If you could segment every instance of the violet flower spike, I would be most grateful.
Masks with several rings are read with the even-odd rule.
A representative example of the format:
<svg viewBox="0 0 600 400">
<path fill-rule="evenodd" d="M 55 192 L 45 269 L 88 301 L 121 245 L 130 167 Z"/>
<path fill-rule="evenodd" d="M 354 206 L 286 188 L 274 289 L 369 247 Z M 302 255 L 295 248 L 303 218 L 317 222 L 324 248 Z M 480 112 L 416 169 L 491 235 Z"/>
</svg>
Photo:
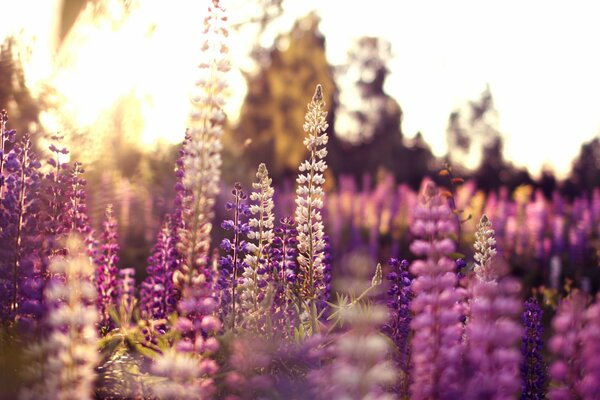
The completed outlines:
<svg viewBox="0 0 600 400">
<path fill-rule="evenodd" d="M 113 211 L 112 205 L 107 205 L 101 238 L 102 243 L 100 247 L 100 253 L 97 261 L 96 278 L 96 287 L 98 294 L 96 301 L 99 315 L 100 315 L 99 326 L 101 331 L 105 332 L 115 327 L 110 317 L 109 310 L 117 307 L 118 287 L 118 280 L 117 280 L 119 256 L 118 255 L 119 249 L 117 229 L 117 223 Z"/>
<path fill-rule="evenodd" d="M 593 304 L 589 306 L 584 315 L 585 321 L 585 325 L 579 334 L 581 345 L 583 375 L 577 387 L 579 393 L 584 400 L 590 400 L 597 399 L 600 392 L 600 338 L 599 334 L 600 330 L 600 295 L 596 295 L 596 300 Z"/>
<path fill-rule="evenodd" d="M 221 303 L 221 310 L 224 314 L 224 319 L 231 319 L 231 329 L 235 330 L 236 321 L 241 310 L 236 310 L 236 306 L 238 302 L 237 288 L 238 284 L 238 271 L 247 267 L 243 257 L 247 252 L 247 243 L 241 238 L 249 233 L 250 226 L 245 222 L 249 215 L 250 211 L 246 202 L 247 196 L 243 191 L 240 184 L 236 183 L 232 193 L 234 197 L 234 202 L 227 202 L 226 209 L 234 211 L 233 220 L 225 220 L 221 225 L 222 229 L 233 231 L 233 239 L 224 239 L 221 243 L 221 248 L 227 253 L 219 260 L 220 274 L 220 278 L 218 282 L 218 286 Z"/>
<path fill-rule="evenodd" d="M 383 332 L 390 337 L 396 346 L 397 350 L 394 360 L 399 371 L 401 373 L 397 387 L 397 394 L 402 398 L 409 396 L 410 374 L 410 326 L 412 319 L 412 313 L 410 309 L 410 304 L 413 296 L 411 288 L 412 278 L 408 270 L 410 264 L 405 260 L 400 260 L 392 258 L 389 262 L 392 271 L 386 277 L 390 284 L 387 294 L 388 298 L 387 303 L 389 316 L 388 321 L 383 327 Z"/>
<path fill-rule="evenodd" d="M 410 386 L 411 398 L 416 400 L 436 398 L 441 399 L 454 398 L 458 392 L 460 359 L 462 351 L 461 338 L 462 334 L 461 315 L 459 303 L 461 296 L 457 288 L 457 279 L 455 271 L 455 263 L 447 256 L 455 249 L 455 244 L 448 236 L 454 232 L 454 217 L 450 208 L 433 183 L 427 183 L 420 198 L 420 202 L 415 210 L 415 219 L 412 226 L 412 232 L 416 238 L 411 245 L 411 251 L 418 256 L 425 256 L 426 260 L 415 260 L 410 267 L 410 271 L 415 277 L 412 284 L 414 297 L 410 305 L 414 315 L 411 325 L 413 336 L 411 344 L 412 370 L 412 382 Z"/>
<path fill-rule="evenodd" d="M 550 367 L 549 371 L 553 382 L 547 397 L 552 400 L 564 400 L 577 398 L 582 372 L 582 349 L 579 334 L 583 330 L 587 298 L 583 293 L 575 290 L 560 302 L 556 313 L 552 321 L 552 326 L 554 330 L 554 334 L 549 342 L 550 349 L 555 356 L 555 360 Z"/>
<path fill-rule="evenodd" d="M 525 308 L 521 320 L 525 328 L 522 340 L 522 345 L 521 349 L 522 353 L 521 372 L 522 387 L 520 396 L 521 400 L 536 400 L 545 398 L 546 389 L 548 378 L 547 366 L 542 354 L 543 346 L 543 331 L 542 318 L 543 312 L 539 304 L 536 299 L 532 297 L 525 302 Z"/>
</svg>

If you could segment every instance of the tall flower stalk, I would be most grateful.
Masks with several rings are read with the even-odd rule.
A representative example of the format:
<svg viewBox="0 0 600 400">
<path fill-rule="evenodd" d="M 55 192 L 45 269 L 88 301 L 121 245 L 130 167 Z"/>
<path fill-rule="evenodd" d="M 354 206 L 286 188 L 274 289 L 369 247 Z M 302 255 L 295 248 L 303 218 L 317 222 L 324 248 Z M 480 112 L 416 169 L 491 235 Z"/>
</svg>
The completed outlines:
<svg viewBox="0 0 600 400">
<path fill-rule="evenodd" d="M 187 192 L 182 202 L 183 218 L 183 228 L 179 230 L 179 249 L 183 256 L 182 268 L 188 282 L 195 273 L 206 273 L 209 260 L 210 238 L 214 213 L 215 198 L 219 191 L 222 146 L 221 139 L 225 117 L 223 110 L 224 98 L 223 94 L 227 85 L 224 74 L 229 70 L 229 65 L 226 57 L 228 50 L 223 40 L 228 34 L 225 23 L 227 19 L 218 1 L 214 0 L 205 19 L 203 53 L 206 57 L 199 65 L 199 77 L 196 84 L 196 91 L 192 100 L 194 110 L 191 115 L 191 125 L 188 131 L 189 139 L 186 144 L 183 166 L 184 175 L 181 181 Z"/>
<path fill-rule="evenodd" d="M 220 277 L 218 282 L 218 286 L 221 302 L 221 311 L 227 319 L 227 314 L 231 320 L 231 329 L 235 332 L 239 311 L 235 309 L 238 302 L 237 288 L 239 271 L 247 266 L 244 261 L 244 256 L 247 251 L 247 244 L 242 238 L 249 233 L 249 224 L 245 222 L 250 212 L 246 203 L 247 195 L 244 193 L 240 184 L 236 183 L 232 193 L 234 197 L 234 202 L 228 202 L 225 209 L 233 210 L 233 220 L 224 220 L 221 227 L 232 232 L 233 236 L 231 240 L 226 238 L 221 242 L 221 248 L 226 251 L 226 255 L 220 259 Z"/>
<path fill-rule="evenodd" d="M 552 320 L 552 326 L 554 330 L 554 334 L 550 340 L 549 345 L 550 349 L 556 357 L 550 368 L 550 374 L 553 381 L 548 397 L 553 400 L 564 400 L 578 398 L 578 390 L 582 377 L 582 346 L 579 335 L 583 328 L 585 319 L 585 312 L 587 304 L 587 297 L 579 291 L 573 291 L 559 304 L 557 313 Z"/>
<path fill-rule="evenodd" d="M 70 238 L 67 244 L 68 258 L 58 257 L 53 260 L 49 268 L 53 278 L 46 289 L 44 294 L 49 310 L 46 321 L 49 333 L 44 347 L 48 358 L 44 366 L 43 379 L 21 393 L 23 398 L 74 399 L 93 399 L 94 368 L 98 360 L 96 323 L 99 316 L 93 303 L 97 294 L 93 283 L 94 269 L 84 252 L 78 239 Z"/>
<path fill-rule="evenodd" d="M 321 212 L 323 205 L 323 185 L 325 181 L 323 174 L 327 167 L 324 159 L 327 154 L 326 145 L 328 141 L 325 105 L 321 85 L 317 85 L 314 95 L 308 106 L 308 110 L 305 116 L 304 131 L 309 134 L 303 141 L 310 153 L 309 159 L 301 163 L 297 180 L 298 184 L 296 202 L 297 207 L 295 216 L 298 232 L 298 256 L 300 293 L 303 299 L 306 314 L 312 333 L 317 333 L 318 321 L 317 303 L 324 293 L 326 288 L 324 280 L 324 262 L 325 252 L 324 229 Z"/>
<path fill-rule="evenodd" d="M 522 322 L 525 328 L 523 336 L 521 349 L 522 353 L 521 372 L 522 384 L 520 400 L 540 400 L 545 398 L 545 394 L 547 382 L 547 367 L 542 353 L 543 347 L 543 331 L 542 318 L 543 312 L 539 304 L 535 298 L 530 298 L 525 304 L 525 309 L 522 316 Z"/>
<path fill-rule="evenodd" d="M 584 400 L 590 400 L 597 399 L 600 392 L 600 295 L 596 295 L 596 300 L 593 304 L 589 306 L 585 313 L 585 326 L 580 333 L 580 337 L 582 349 L 582 365 L 584 373 L 582 378 L 578 385 L 578 391 Z"/>
<path fill-rule="evenodd" d="M 410 388 L 412 399 L 440 399 L 453 398 L 457 393 L 460 374 L 459 369 L 462 348 L 461 344 L 462 326 L 460 322 L 461 313 L 459 307 L 460 294 L 457 290 L 457 277 L 455 271 L 455 264 L 448 256 L 455 248 L 455 244 L 448 236 L 454 232 L 454 218 L 450 208 L 433 183 L 427 183 L 415 212 L 415 220 L 412 226 L 412 232 L 416 238 L 411 245 L 411 251 L 418 256 L 425 256 L 424 260 L 418 259 L 411 264 L 410 270 L 415 277 L 412 286 L 414 297 L 411 304 L 411 310 L 415 313 L 411 325 L 413 336 L 411 344 L 412 370 L 412 382 Z"/>
<path fill-rule="evenodd" d="M 397 352 L 394 359 L 399 370 L 400 374 L 397 384 L 397 393 L 400 398 L 406 398 L 409 396 L 410 374 L 410 326 L 412 319 L 412 314 L 410 308 L 410 304 L 413 296 L 411 288 L 412 278 L 408 270 L 410 264 L 405 260 L 402 261 L 392 258 L 389 263 L 391 267 L 391 272 L 386 276 L 391 286 L 388 290 L 388 300 L 387 304 L 389 312 L 388 322 L 383 327 L 383 331 L 393 341 L 397 348 Z"/>
<path fill-rule="evenodd" d="M 261 163 L 256 174 L 257 181 L 253 183 L 253 191 L 250 195 L 251 204 L 249 210 L 252 215 L 248 223 L 249 230 L 247 234 L 248 242 L 240 298 L 242 307 L 248 327 L 257 331 L 261 328 L 261 320 L 271 329 L 269 309 L 273 294 L 273 278 L 269 256 L 269 252 L 274 236 L 274 217 L 273 210 L 274 206 L 273 199 L 274 190 L 271 185 L 272 180 L 269 176 L 265 163 Z"/>
<path fill-rule="evenodd" d="M 116 308 L 117 304 L 118 288 L 118 263 L 119 259 L 118 255 L 119 249 L 117 230 L 117 223 L 113 212 L 112 205 L 108 205 L 106 209 L 105 218 L 101 237 L 102 241 L 100 252 L 97 262 L 96 277 L 96 286 L 98 294 L 97 299 L 97 305 L 100 318 L 99 325 L 101 331 L 105 331 L 110 330 L 113 326 L 109 312 L 111 308 Z"/>
<path fill-rule="evenodd" d="M 33 150 L 30 135 L 25 135 L 22 140 L 15 144 L 6 156 L 5 163 L 5 189 L 0 208 L 0 280 L 2 292 L 0 312 L 2 320 L 14 322 L 18 320 L 28 324 L 40 318 L 43 312 L 42 302 L 43 276 L 41 252 L 40 202 L 39 195 L 41 184 L 40 164 Z"/>
<path fill-rule="evenodd" d="M 518 298 L 520 285 L 517 281 L 503 276 L 506 272 L 502 263 L 494 258 L 496 254 L 494 232 L 492 225 L 487 216 L 483 215 L 478 225 L 475 244 L 475 279 L 471 287 L 471 297 L 469 305 L 469 318 L 466 330 L 467 342 L 467 365 L 470 372 L 467 379 L 465 397 L 472 400 L 483 398 L 496 399 L 515 398 L 519 391 L 519 371 L 521 356 L 518 345 L 522 335 L 522 329 L 516 320 L 522 304 Z"/>
</svg>

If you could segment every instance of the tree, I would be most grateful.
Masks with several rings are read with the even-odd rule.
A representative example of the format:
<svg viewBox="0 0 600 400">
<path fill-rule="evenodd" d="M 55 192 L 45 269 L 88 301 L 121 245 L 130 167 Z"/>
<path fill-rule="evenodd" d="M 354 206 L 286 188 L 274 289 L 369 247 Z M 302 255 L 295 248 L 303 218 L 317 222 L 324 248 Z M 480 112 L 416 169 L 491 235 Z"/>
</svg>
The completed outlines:
<svg viewBox="0 0 600 400">
<path fill-rule="evenodd" d="M 305 157 L 305 150 L 297 144 L 302 142 L 304 135 L 303 127 L 306 103 L 311 99 L 315 86 L 321 83 L 326 97 L 326 107 L 331 111 L 335 89 L 330 68 L 325 57 L 325 40 L 318 30 L 319 18 L 314 14 L 310 14 L 296 22 L 291 32 L 278 37 L 274 46 L 268 53 L 269 64 L 255 75 L 247 75 L 248 85 L 248 93 L 241 110 L 239 123 L 224 147 L 233 153 L 228 156 L 237 159 L 243 155 L 247 170 L 253 170 L 259 162 L 264 162 L 268 165 L 275 183 L 283 178 L 295 176 L 297 167 Z M 328 118 L 331 123 L 331 113 Z"/>
</svg>

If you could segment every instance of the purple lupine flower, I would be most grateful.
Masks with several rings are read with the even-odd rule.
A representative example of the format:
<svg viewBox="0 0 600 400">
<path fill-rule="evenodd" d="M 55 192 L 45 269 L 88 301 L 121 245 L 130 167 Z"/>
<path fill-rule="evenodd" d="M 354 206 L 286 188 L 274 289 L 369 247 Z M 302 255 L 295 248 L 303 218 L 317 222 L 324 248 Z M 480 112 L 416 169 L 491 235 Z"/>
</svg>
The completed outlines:
<svg viewBox="0 0 600 400">
<path fill-rule="evenodd" d="M 180 258 L 173 279 L 175 289 L 182 294 L 176 307 L 182 322 L 178 328 L 183 338 L 153 363 L 153 371 L 170 379 L 155 388 L 155 394 L 160 398 L 194 399 L 211 397 L 215 390 L 212 376 L 217 372 L 218 367 L 212 357 L 219 345 L 205 346 L 206 341 L 219 330 L 222 322 L 214 315 L 217 308 L 210 268 L 210 244 L 215 198 L 219 191 L 219 186 L 223 125 L 225 118 L 223 110 L 224 99 L 223 95 L 227 85 L 224 74 L 229 68 L 227 57 L 228 48 L 223 40 L 228 36 L 227 17 L 218 0 L 213 0 L 204 22 L 204 58 L 199 65 L 199 77 L 196 87 L 197 91 L 192 100 L 194 108 L 191 117 L 191 126 L 184 147 L 179 171 L 181 175 L 176 207 L 173 221 L 177 239 L 176 251 Z M 189 325 L 186 320 L 191 322 L 192 329 L 180 329 Z"/>
<path fill-rule="evenodd" d="M 74 162 L 70 172 L 69 184 L 70 188 L 66 193 L 67 203 L 66 215 L 64 219 L 65 225 L 69 227 L 69 231 L 79 234 L 83 239 L 86 245 L 86 250 L 91 262 L 97 265 L 100 255 L 99 245 L 94 232 L 90 225 L 86 202 L 87 196 L 85 188 L 87 183 L 82 176 L 85 171 L 79 162 Z"/>
<path fill-rule="evenodd" d="M 501 259 L 496 256 L 494 231 L 490 220 L 484 214 L 477 226 L 476 239 L 474 244 L 476 265 L 474 270 L 475 278 L 471 286 L 471 297 L 468 303 L 468 322 L 466 327 L 467 349 L 467 367 L 470 372 L 466 385 L 465 398 L 474 400 L 484 398 L 495 399 L 514 398 L 520 389 L 518 377 L 521 354 L 516 346 L 522 335 L 521 328 L 516 321 L 521 305 L 517 297 L 521 287 L 517 281 L 504 277 L 507 270 Z"/>
<path fill-rule="evenodd" d="M 152 250 L 152 255 L 149 257 L 147 270 L 148 276 L 141 285 L 140 296 L 140 305 L 142 318 L 154 320 L 167 318 L 170 314 L 174 312 L 178 299 L 178 295 L 173 283 L 173 275 L 177 267 L 177 258 L 172 227 L 171 218 L 167 216 L 160 231 L 157 236 L 156 242 Z"/>
<path fill-rule="evenodd" d="M 113 213 L 112 205 L 107 205 L 101 238 L 102 243 L 100 249 L 100 254 L 97 261 L 96 278 L 96 287 L 98 294 L 96 301 L 100 317 L 99 322 L 100 331 L 105 331 L 110 330 L 113 326 L 109 312 L 110 309 L 117 306 L 118 286 L 117 275 L 118 273 L 119 249 L 117 229 L 117 223 Z"/>
<path fill-rule="evenodd" d="M 579 335 L 583 328 L 587 299 L 584 294 L 576 290 L 572 292 L 559 304 L 557 312 L 552 321 L 554 333 L 549 343 L 550 349 L 556 357 L 550 368 L 550 375 L 553 381 L 548 397 L 553 400 L 564 400 L 577 398 L 577 388 L 582 377 L 582 350 Z"/>
<path fill-rule="evenodd" d="M 40 319 L 43 315 L 42 292 L 45 278 L 44 271 L 45 260 L 41 257 L 42 241 L 40 234 L 40 208 L 39 194 L 41 183 L 40 164 L 32 149 L 32 145 L 29 135 L 25 135 L 21 141 L 15 144 L 6 156 L 4 167 L 4 191 L 0 206 L 0 319 L 4 321 L 18 321 L 25 327 Z"/>
<path fill-rule="evenodd" d="M 323 275 L 324 266 L 323 261 L 325 244 L 323 239 L 324 229 L 321 213 L 323 206 L 323 185 L 325 181 L 323 174 L 327 167 L 324 159 L 327 154 L 326 145 L 328 140 L 325 104 L 321 85 L 317 85 L 314 96 L 309 104 L 303 128 L 308 135 L 304 142 L 310 152 L 309 159 L 301 163 L 297 180 L 298 186 L 296 192 L 297 196 L 296 201 L 297 205 L 295 217 L 298 231 L 298 256 L 300 292 L 306 306 L 306 311 L 313 334 L 317 332 L 317 301 L 322 296 L 325 286 Z"/>
<path fill-rule="evenodd" d="M 205 280 L 204 275 L 200 274 L 194 280 L 183 285 L 182 298 L 178 304 L 178 310 L 179 316 L 174 328 L 180 333 L 181 337 L 174 345 L 153 362 L 152 371 L 157 375 L 169 378 L 157 384 L 153 389 L 154 393 L 160 398 L 173 399 L 188 399 L 211 398 L 215 391 L 213 376 L 218 372 L 219 368 L 213 359 L 219 348 L 219 344 L 214 336 L 221 330 L 221 321 L 214 315 L 218 307 L 217 301 L 213 298 L 211 283 Z M 185 279 L 178 270 L 174 276 L 175 280 Z"/>
<path fill-rule="evenodd" d="M 61 236 L 70 232 L 71 225 L 68 219 L 69 197 L 71 193 L 71 175 L 69 169 L 69 164 L 62 162 L 62 158 L 70 152 L 64 147 L 56 147 L 58 143 L 63 138 L 58 136 L 52 136 L 53 143 L 49 146 L 49 150 L 53 153 L 53 157 L 48 159 L 47 163 L 51 168 L 50 172 L 44 176 L 43 185 L 43 189 L 41 193 L 44 203 L 44 231 L 47 242 L 47 252 L 49 256 L 57 252 L 61 252 L 61 249 L 56 249 L 55 241 Z"/>
<path fill-rule="evenodd" d="M 247 196 L 243 191 L 240 184 L 236 183 L 232 193 L 234 197 L 234 202 L 228 202 L 225 209 L 233 211 L 233 220 L 226 220 L 222 222 L 221 227 L 226 230 L 232 231 L 233 235 L 232 240 L 225 238 L 221 243 L 221 248 L 225 251 L 226 255 L 219 260 L 220 274 L 217 286 L 219 291 L 221 311 L 224 320 L 231 319 L 231 329 L 235 330 L 236 321 L 238 318 L 239 310 L 235 310 L 239 299 L 237 293 L 238 279 L 239 271 L 246 267 L 244 256 L 247 252 L 247 243 L 241 238 L 248 234 L 250 228 L 246 220 L 250 214 L 250 210 L 246 202 Z"/>
<path fill-rule="evenodd" d="M 583 374 L 581 381 L 577 385 L 578 392 L 584 400 L 590 400 L 597 399 L 600 392 L 600 295 L 596 295 L 596 300 L 585 312 L 585 326 L 580 332 L 581 349 Z"/>
<path fill-rule="evenodd" d="M 184 167 L 185 150 L 189 142 L 189 136 L 187 132 L 184 141 L 179 150 L 179 155 L 176 161 L 176 177 L 174 207 L 172 214 L 165 217 L 162 227 L 157 236 L 156 242 L 148 260 L 147 277 L 141 286 L 140 299 L 141 313 L 143 318 L 150 319 L 164 319 L 176 310 L 176 306 L 181 296 L 181 289 L 174 284 L 173 275 L 180 267 L 182 260 L 181 254 L 177 247 L 178 239 L 178 234 L 183 228 L 183 210 L 184 200 L 189 194 L 183 183 L 183 178 L 185 174 Z"/>
<path fill-rule="evenodd" d="M 6 125 L 8 121 L 8 114 L 3 108 L 0 112 L 0 204 L 2 200 L 6 182 L 6 176 L 5 165 L 7 161 L 7 154 L 9 153 L 9 149 L 13 146 L 16 140 L 16 130 L 7 130 Z"/>
<path fill-rule="evenodd" d="M 297 233 L 293 219 L 289 217 L 285 217 L 279 220 L 279 226 L 274 229 L 275 236 L 269 251 L 269 260 L 276 285 L 275 293 L 271 308 L 271 318 L 274 329 L 280 332 L 283 337 L 289 338 L 293 337 L 293 333 L 297 317 L 296 316 L 293 302 L 294 298 L 293 294 L 297 287 L 297 276 L 298 270 L 296 262 L 297 254 Z"/>
<path fill-rule="evenodd" d="M 510 278 L 504 278 L 498 281 L 478 281 L 473 285 L 471 301 L 469 305 L 469 319 L 466 330 L 468 343 L 467 360 L 470 373 L 464 395 L 464 399 L 496 399 L 515 398 L 520 389 L 519 370 L 521 359 L 518 343 L 522 336 L 522 330 L 516 320 L 520 310 L 521 306 L 518 296 L 520 289 L 520 284 Z"/>
<path fill-rule="evenodd" d="M 332 248 L 330 239 L 328 235 L 324 235 L 323 239 L 324 241 L 324 247 L 323 251 L 324 255 L 323 260 L 323 278 L 324 288 L 319 298 L 318 307 L 319 311 L 323 310 L 327 306 L 327 302 L 330 297 L 332 286 L 332 265 L 333 259 L 332 252 Z"/>
<path fill-rule="evenodd" d="M 450 208 L 433 183 L 429 182 L 425 186 L 420 202 L 415 211 L 415 220 L 412 226 L 412 231 L 416 239 L 411 243 L 411 251 L 418 256 L 425 256 L 426 260 L 415 260 L 409 269 L 415 277 L 412 286 L 414 296 L 411 306 L 414 316 L 410 326 L 414 331 L 411 345 L 412 369 L 411 395 L 413 399 L 452 398 L 456 393 L 459 380 L 459 366 L 461 354 L 461 344 L 462 326 L 460 322 L 461 313 L 459 308 L 460 292 L 456 290 L 457 282 L 455 264 L 447 255 L 454 251 L 455 244 L 448 236 L 454 232 L 454 217 Z"/>
<path fill-rule="evenodd" d="M 410 304 L 413 296 L 411 289 L 412 279 L 408 270 L 409 266 L 409 261 L 392 258 L 389 262 L 392 271 L 386 277 L 390 284 L 390 286 L 387 292 L 388 298 L 387 304 L 389 311 L 388 321 L 383 327 L 383 332 L 390 337 L 396 346 L 397 350 L 394 358 L 397 367 L 401 374 L 397 388 L 397 393 L 400 398 L 409 396 L 410 374 L 410 349 L 409 340 L 412 315 L 410 308 Z"/>
<path fill-rule="evenodd" d="M 525 308 L 521 320 L 525 329 L 522 340 L 522 345 L 521 349 L 522 353 L 521 372 L 522 385 L 520 398 L 523 400 L 530 400 L 544 399 L 546 390 L 547 380 L 547 366 L 544 360 L 542 352 L 543 346 L 543 331 L 542 318 L 543 312 L 537 300 L 533 297 L 525 302 Z"/>
</svg>

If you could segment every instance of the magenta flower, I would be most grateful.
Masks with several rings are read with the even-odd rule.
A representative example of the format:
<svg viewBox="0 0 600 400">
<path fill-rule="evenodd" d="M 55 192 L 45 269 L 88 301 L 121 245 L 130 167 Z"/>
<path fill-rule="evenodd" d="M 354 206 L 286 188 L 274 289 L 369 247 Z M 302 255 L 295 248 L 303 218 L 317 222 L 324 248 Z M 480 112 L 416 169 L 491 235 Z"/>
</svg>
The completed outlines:
<svg viewBox="0 0 600 400">
<path fill-rule="evenodd" d="M 412 286 L 414 296 L 411 306 L 414 316 L 411 325 L 414 335 L 411 343 L 412 373 L 411 395 L 413 399 L 452 398 L 458 392 L 460 358 L 462 350 L 461 344 L 462 326 L 460 322 L 461 313 L 459 307 L 460 293 L 456 290 L 457 282 L 454 263 L 447 255 L 454 250 L 455 245 L 448 235 L 454 231 L 454 220 L 452 212 L 446 201 L 441 196 L 433 183 L 427 183 L 415 212 L 415 219 L 412 228 L 415 239 L 411 246 L 411 251 L 419 256 L 425 256 L 425 260 L 415 260 L 409 268 L 415 277 Z"/>
</svg>

